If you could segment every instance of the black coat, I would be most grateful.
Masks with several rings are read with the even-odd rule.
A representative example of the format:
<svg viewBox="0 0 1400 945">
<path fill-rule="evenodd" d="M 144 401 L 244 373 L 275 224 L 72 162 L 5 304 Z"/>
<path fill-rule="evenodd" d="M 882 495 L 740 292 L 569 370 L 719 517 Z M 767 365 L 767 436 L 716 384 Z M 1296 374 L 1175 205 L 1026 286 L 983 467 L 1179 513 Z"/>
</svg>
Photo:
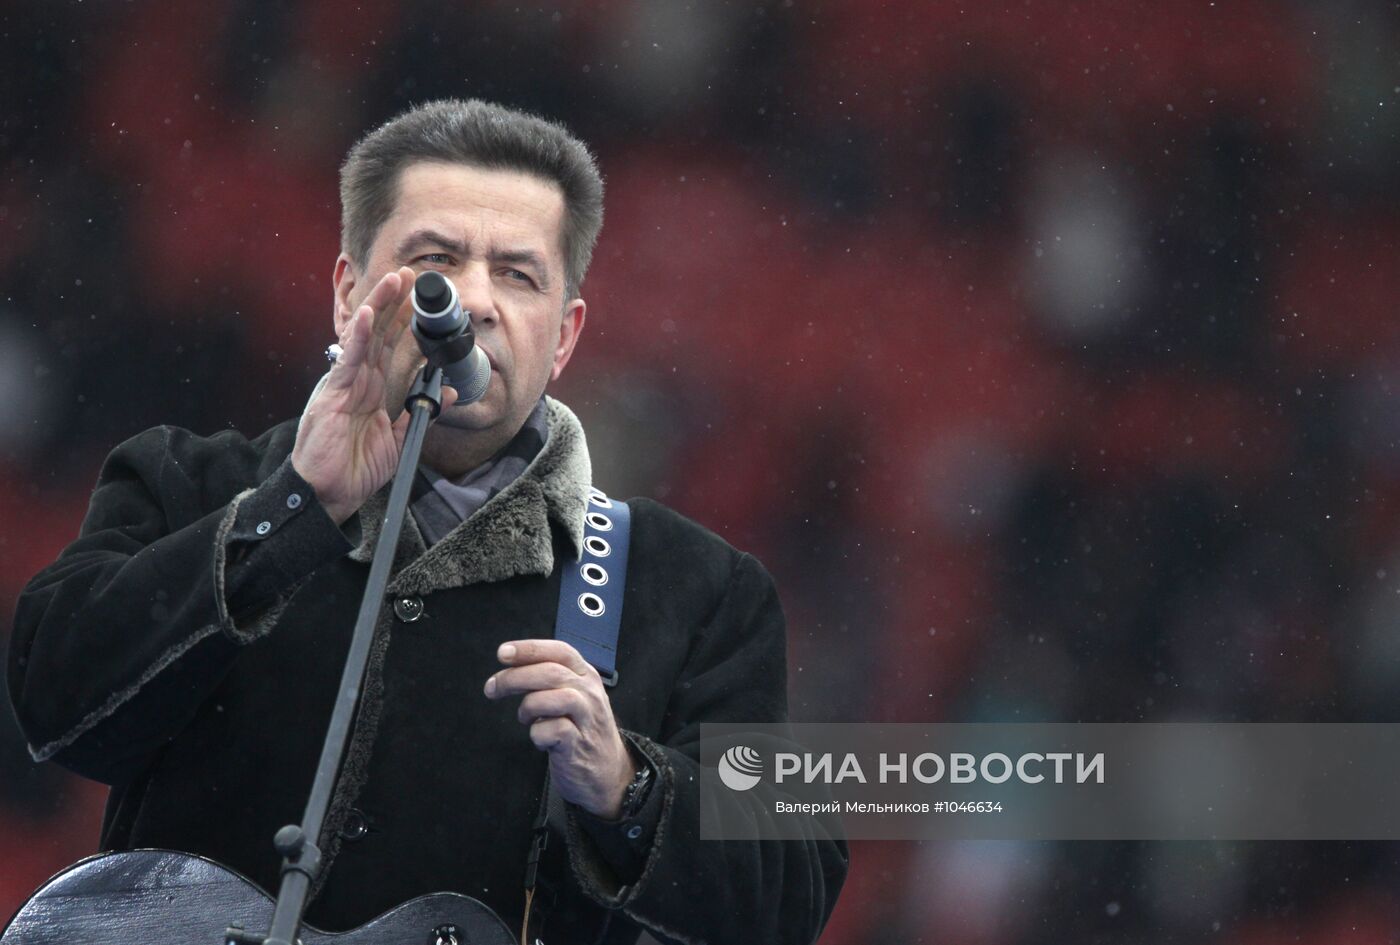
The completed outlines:
<svg viewBox="0 0 1400 945">
<path fill-rule="evenodd" d="M 374 496 L 342 532 L 289 464 L 297 423 L 289 420 L 251 441 L 229 431 L 205 439 L 172 427 L 155 428 L 119 446 L 106 461 L 79 538 L 30 583 L 19 600 L 8 668 L 11 698 L 34 755 L 113 785 L 103 825 L 104 850 L 162 847 L 208 855 L 275 891 L 279 864 L 269 839 L 280 825 L 300 821 L 388 492 Z M 331 864 L 308 909 L 307 921 L 332 930 L 353 927 L 418 894 L 451 889 L 482 899 L 517 930 L 523 907 L 522 876 L 547 762 L 515 717 L 516 700 L 492 702 L 481 693 L 501 641 L 552 636 L 562 560 L 576 558 L 592 472 L 581 427 L 568 409 L 551 399 L 547 445 L 524 474 L 430 550 L 409 518 L 376 634 L 362 703 L 321 842 Z M 815 827 L 804 841 L 700 841 L 700 782 L 715 775 L 698 764 L 699 723 L 785 720 L 785 625 L 772 581 L 756 560 L 656 502 L 634 499 L 631 555 L 618 654 L 619 685 L 609 691 L 618 725 L 660 773 L 639 839 L 570 805 L 562 841 L 549 844 L 540 870 L 552 908 L 538 933 L 548 942 L 633 942 L 643 927 L 666 942 L 812 942 L 829 915 L 847 870 L 846 844 Z M 772 799 L 759 790 L 744 794 L 705 792 L 771 818 Z"/>
</svg>

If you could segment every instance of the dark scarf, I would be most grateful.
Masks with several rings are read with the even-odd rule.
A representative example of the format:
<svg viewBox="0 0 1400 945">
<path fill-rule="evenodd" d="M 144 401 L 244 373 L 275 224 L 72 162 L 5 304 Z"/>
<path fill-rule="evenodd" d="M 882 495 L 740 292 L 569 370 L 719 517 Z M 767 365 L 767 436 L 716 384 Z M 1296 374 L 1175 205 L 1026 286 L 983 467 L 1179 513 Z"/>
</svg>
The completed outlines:
<svg viewBox="0 0 1400 945">
<path fill-rule="evenodd" d="M 471 516 L 519 476 L 543 449 L 548 436 L 545 402 L 542 397 L 512 440 L 483 464 L 453 480 L 420 463 L 415 479 L 410 509 L 429 548 Z"/>
</svg>

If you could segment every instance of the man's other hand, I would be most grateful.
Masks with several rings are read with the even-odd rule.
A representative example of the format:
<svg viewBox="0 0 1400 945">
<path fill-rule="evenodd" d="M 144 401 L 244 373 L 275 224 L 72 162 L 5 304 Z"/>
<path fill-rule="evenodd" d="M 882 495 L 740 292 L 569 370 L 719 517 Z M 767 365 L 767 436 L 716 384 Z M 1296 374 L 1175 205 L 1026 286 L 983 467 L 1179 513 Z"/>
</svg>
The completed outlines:
<svg viewBox="0 0 1400 945">
<path fill-rule="evenodd" d="M 569 644 L 559 640 L 536 639 L 507 642 L 498 649 L 498 659 L 508 667 L 492 675 L 485 684 L 485 694 L 492 699 L 524 694 L 516 715 L 521 723 L 529 726 L 531 739 L 537 747 L 548 752 L 552 782 L 564 799 L 599 817 L 612 820 L 620 815 L 623 796 L 637 766 L 615 722 L 608 696 L 598 672 Z"/>
</svg>

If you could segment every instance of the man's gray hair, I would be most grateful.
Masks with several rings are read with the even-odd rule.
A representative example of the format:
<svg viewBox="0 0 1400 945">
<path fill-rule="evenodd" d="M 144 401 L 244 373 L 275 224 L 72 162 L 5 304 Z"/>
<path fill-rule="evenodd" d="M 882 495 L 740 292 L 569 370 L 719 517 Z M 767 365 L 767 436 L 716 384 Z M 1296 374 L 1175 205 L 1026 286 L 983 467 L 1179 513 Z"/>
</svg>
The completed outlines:
<svg viewBox="0 0 1400 945">
<path fill-rule="evenodd" d="M 367 264 L 375 238 L 395 207 L 401 170 L 418 161 L 438 161 L 528 173 L 560 186 L 566 207 L 561 236 L 566 273 L 566 300 L 577 296 L 602 225 L 603 181 L 590 150 L 561 124 L 481 100 L 446 99 L 424 103 L 401 114 L 368 133 L 352 147 L 340 171 L 342 249 L 359 268 Z"/>
</svg>

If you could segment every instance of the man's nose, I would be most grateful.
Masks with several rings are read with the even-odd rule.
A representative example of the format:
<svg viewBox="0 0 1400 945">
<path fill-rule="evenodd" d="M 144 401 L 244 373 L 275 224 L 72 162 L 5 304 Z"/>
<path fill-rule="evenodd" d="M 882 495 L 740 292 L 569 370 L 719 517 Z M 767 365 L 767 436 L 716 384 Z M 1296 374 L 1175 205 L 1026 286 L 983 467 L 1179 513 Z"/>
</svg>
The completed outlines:
<svg viewBox="0 0 1400 945">
<path fill-rule="evenodd" d="M 461 274 L 458 284 L 459 301 L 463 309 L 470 313 L 474 329 L 478 329 L 484 325 L 494 325 L 497 316 L 489 273 L 484 266 L 471 266 Z"/>
</svg>

